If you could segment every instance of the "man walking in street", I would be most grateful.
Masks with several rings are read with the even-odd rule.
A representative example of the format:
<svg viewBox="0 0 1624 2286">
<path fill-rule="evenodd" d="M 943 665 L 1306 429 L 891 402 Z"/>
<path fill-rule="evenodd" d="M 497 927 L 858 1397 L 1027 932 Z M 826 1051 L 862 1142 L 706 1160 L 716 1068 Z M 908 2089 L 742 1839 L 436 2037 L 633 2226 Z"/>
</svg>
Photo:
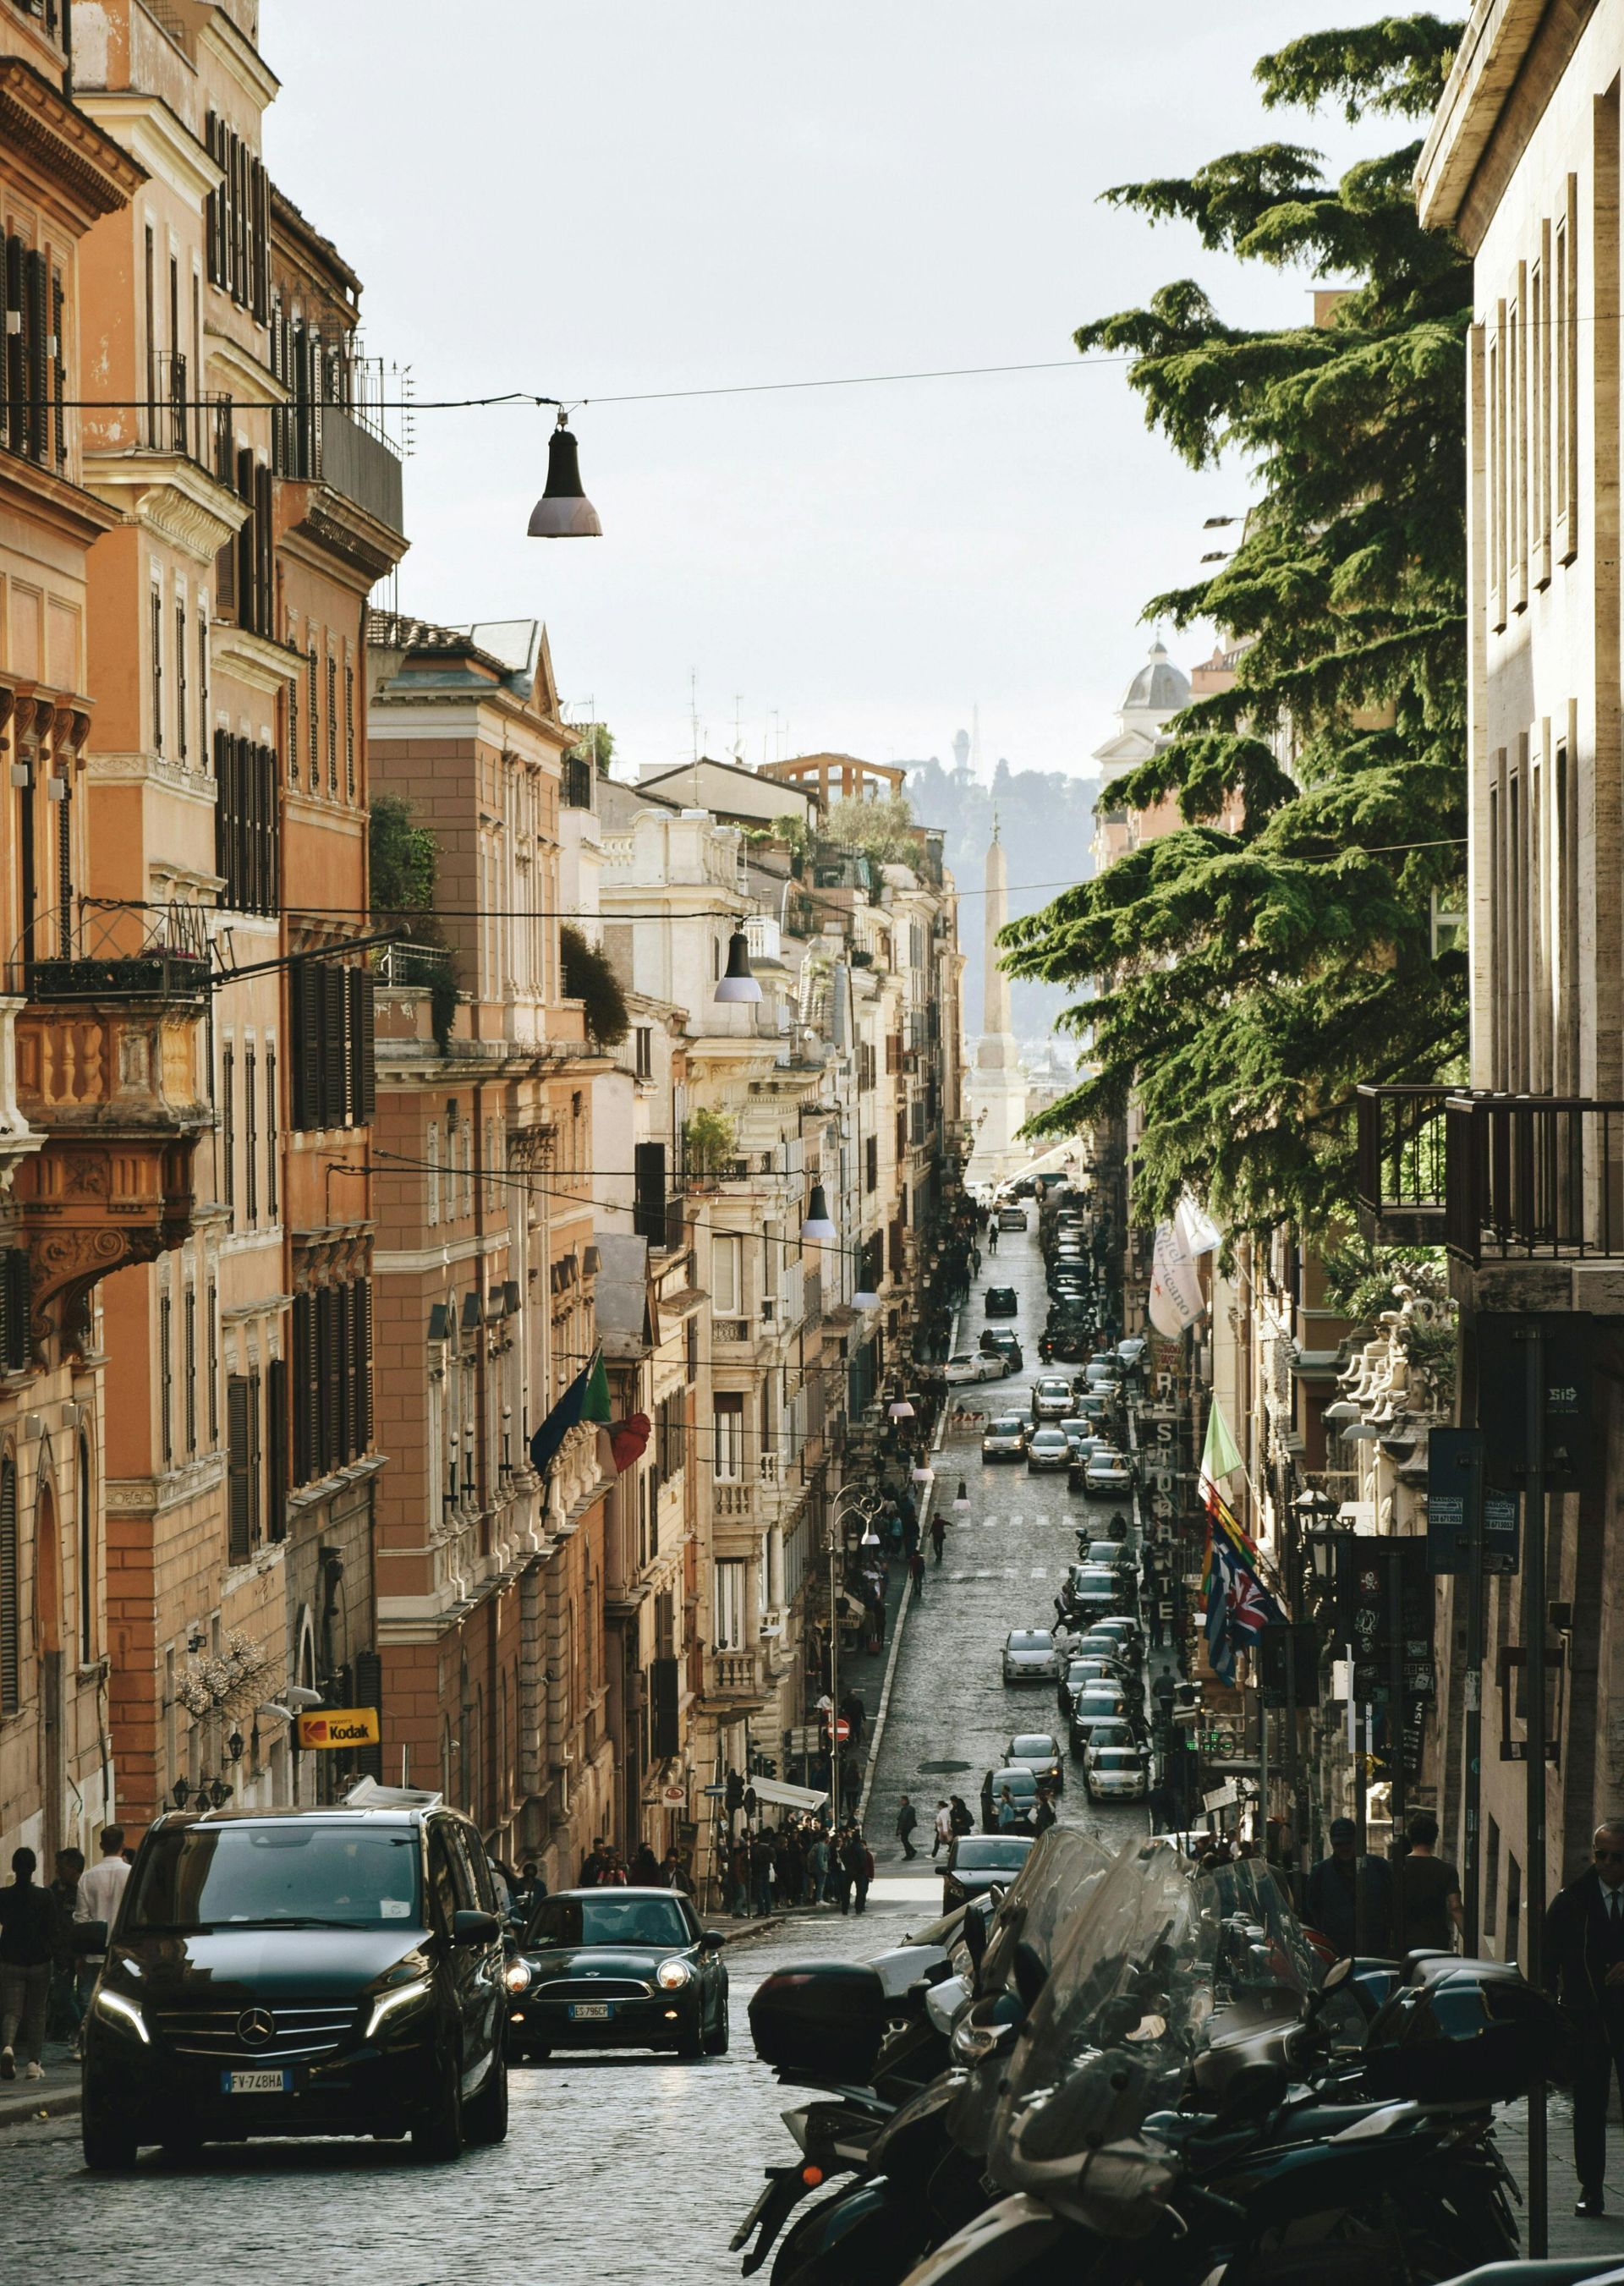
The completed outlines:
<svg viewBox="0 0 1624 2286">
<path fill-rule="evenodd" d="M 933 1516 L 930 1526 L 930 1534 L 934 1552 L 935 1562 L 938 1565 L 942 1563 L 947 1532 L 947 1526 L 943 1517 L 939 1511 Z"/>
<path fill-rule="evenodd" d="M 1592 1865 L 1556 1896 L 1546 1914 L 1543 1969 L 1551 1991 L 1564 2003 L 1574 2028 L 1572 2047 L 1574 2160 L 1581 2189 L 1575 2212 L 1585 2219 L 1603 2216 L 1606 2122 L 1611 2085 L 1616 2077 L 1624 2089 L 1624 1820 L 1605 1822 L 1594 1833 Z"/>
<path fill-rule="evenodd" d="M 43 2077 L 42 2052 L 45 2033 L 51 1976 L 59 1943 L 58 1908 L 51 1895 L 34 1881 L 37 1860 L 33 1850 L 22 1847 L 12 1857 L 12 1884 L 0 1892 L 0 2080 L 16 2077 L 16 2047 L 21 2046 L 24 2078 L 35 2081 Z"/>
<path fill-rule="evenodd" d="M 925 1580 L 926 1565 L 922 1550 L 916 1546 L 910 1556 L 910 1576 L 915 1597 L 921 1596 Z"/>
<path fill-rule="evenodd" d="M 1361 1893 L 1365 1910 L 1363 1951 L 1381 1955 L 1386 1951 L 1390 1917 L 1390 1868 L 1381 1860 L 1357 1856 L 1357 1826 L 1351 1817 L 1334 1818 L 1329 1828 L 1330 1855 L 1311 1869 L 1305 1889 L 1305 1919 L 1336 1945 L 1339 1958 L 1352 1958 L 1359 1948 L 1358 1907 Z"/>
<path fill-rule="evenodd" d="M 935 1810 L 932 1856 L 934 1859 L 944 1847 L 950 1849 L 953 1833 L 950 1807 L 946 1801 L 939 1801 Z"/>
<path fill-rule="evenodd" d="M 843 1860 L 852 1885 L 855 1913 L 860 1915 L 865 1912 L 867 1893 L 874 1874 L 874 1862 L 860 1830 L 854 1825 L 847 1841 Z"/>
<path fill-rule="evenodd" d="M 70 1932 L 85 1862 L 83 1852 L 72 1846 L 57 1851 L 55 1874 L 48 1890 L 56 1908 L 56 1945 L 46 2037 L 70 2040 L 77 2047 L 83 2009 L 77 1990 L 77 1962 L 72 1951 Z"/>
<path fill-rule="evenodd" d="M 905 1792 L 902 1796 L 896 1819 L 896 1832 L 903 1847 L 905 1860 L 912 1860 L 918 1854 L 912 1843 L 911 1835 L 918 1824 L 917 1811 Z"/>
<path fill-rule="evenodd" d="M 1433 1855 L 1439 1831 L 1438 1819 L 1430 1813 L 1420 1813 L 1409 1821 L 1407 1830 L 1408 1850 L 1394 1865 L 1396 1954 L 1399 1958 L 1415 1950 L 1452 1951 L 1464 1919 L 1457 1869 Z"/>
<path fill-rule="evenodd" d="M 105 1827 L 99 1837 L 100 1860 L 81 1876 L 73 1917 L 75 1923 L 105 1921 L 110 1929 L 115 1919 L 131 1867 L 123 1855 L 124 1832 L 120 1825 Z M 83 2014 L 106 1956 L 82 1957 L 78 1975 L 78 1992 Z"/>
</svg>

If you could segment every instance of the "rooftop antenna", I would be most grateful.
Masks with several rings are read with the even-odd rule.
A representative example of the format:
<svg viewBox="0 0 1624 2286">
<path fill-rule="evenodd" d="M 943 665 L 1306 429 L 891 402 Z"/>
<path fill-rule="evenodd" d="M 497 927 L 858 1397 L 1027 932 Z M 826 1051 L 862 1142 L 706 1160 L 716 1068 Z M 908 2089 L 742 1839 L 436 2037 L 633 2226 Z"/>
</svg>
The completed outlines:
<svg viewBox="0 0 1624 2286">
<path fill-rule="evenodd" d="M 741 725 L 742 694 L 735 693 L 735 730 L 733 751 L 735 761 L 742 766 L 744 758 L 743 753 Z"/>
</svg>

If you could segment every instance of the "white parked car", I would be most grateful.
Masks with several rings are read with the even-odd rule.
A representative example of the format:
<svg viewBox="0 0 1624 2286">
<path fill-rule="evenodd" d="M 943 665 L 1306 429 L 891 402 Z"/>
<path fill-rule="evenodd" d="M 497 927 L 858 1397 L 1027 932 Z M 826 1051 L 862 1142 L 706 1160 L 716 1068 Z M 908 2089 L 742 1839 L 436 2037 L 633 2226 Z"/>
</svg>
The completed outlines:
<svg viewBox="0 0 1624 2286">
<path fill-rule="evenodd" d="M 1096 1801 L 1113 1800 L 1138 1801 L 1146 1799 L 1148 1789 L 1147 1757 L 1141 1749 L 1113 1744 L 1095 1744 L 1091 1741 L 1084 1755 L 1084 1785 L 1090 1799 Z"/>
<path fill-rule="evenodd" d="M 978 1352 L 961 1353 L 950 1358 L 942 1369 L 944 1378 L 949 1385 L 975 1384 L 1005 1377 L 1010 1370 L 1008 1360 L 1000 1354 Z"/>
<path fill-rule="evenodd" d="M 1007 1636 L 1002 1656 L 1002 1677 L 1004 1683 L 1056 1681 L 1059 1671 L 1059 1654 L 1052 1632 L 1046 1628 L 1013 1629 Z"/>
</svg>

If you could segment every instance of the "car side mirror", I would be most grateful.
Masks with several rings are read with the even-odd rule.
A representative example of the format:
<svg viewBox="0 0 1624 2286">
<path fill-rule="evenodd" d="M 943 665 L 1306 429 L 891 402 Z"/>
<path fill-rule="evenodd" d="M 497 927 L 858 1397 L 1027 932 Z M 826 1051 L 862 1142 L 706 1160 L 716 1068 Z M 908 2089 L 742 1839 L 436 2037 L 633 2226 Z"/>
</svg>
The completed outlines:
<svg viewBox="0 0 1624 2286">
<path fill-rule="evenodd" d="M 459 1945 L 486 1945 L 501 1936 L 501 1924 L 496 1913 L 477 1909 L 459 1909 L 452 1916 L 452 1935 L 453 1943 Z"/>
<path fill-rule="evenodd" d="M 726 1943 L 725 1933 L 713 1928 L 701 1932 L 699 1943 L 703 1949 L 711 1950 L 719 1950 Z"/>
</svg>

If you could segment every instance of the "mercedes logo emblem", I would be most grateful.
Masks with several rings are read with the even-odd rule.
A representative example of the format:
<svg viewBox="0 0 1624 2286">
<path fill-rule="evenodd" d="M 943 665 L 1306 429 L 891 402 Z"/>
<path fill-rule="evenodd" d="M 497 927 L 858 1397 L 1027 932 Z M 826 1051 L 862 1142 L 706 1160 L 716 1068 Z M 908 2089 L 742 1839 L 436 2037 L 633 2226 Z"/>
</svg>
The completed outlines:
<svg viewBox="0 0 1624 2286">
<path fill-rule="evenodd" d="M 269 2010 L 261 2006 L 244 2010 L 238 2021 L 237 2030 L 244 2047 L 260 2047 L 270 2042 L 275 2034 L 274 2018 Z"/>
</svg>

